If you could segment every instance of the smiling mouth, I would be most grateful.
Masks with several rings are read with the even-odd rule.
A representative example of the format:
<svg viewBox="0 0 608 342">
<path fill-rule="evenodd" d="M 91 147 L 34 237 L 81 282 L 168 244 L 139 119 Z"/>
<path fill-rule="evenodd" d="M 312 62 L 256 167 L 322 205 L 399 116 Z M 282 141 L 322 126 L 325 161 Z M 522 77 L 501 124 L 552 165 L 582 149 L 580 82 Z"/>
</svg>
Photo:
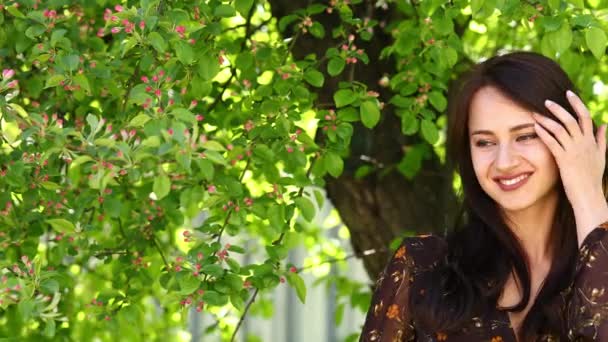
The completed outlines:
<svg viewBox="0 0 608 342">
<path fill-rule="evenodd" d="M 509 186 L 514 185 L 529 177 L 531 175 L 529 174 L 524 174 L 512 179 L 503 179 L 499 180 L 500 183 Z"/>
</svg>

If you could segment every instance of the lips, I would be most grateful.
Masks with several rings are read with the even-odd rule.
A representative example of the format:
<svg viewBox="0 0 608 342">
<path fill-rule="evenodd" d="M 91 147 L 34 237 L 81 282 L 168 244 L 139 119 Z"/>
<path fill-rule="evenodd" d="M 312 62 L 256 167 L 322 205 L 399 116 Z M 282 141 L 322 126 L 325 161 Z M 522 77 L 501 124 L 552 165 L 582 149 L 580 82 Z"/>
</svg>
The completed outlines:
<svg viewBox="0 0 608 342">
<path fill-rule="evenodd" d="M 517 189 L 525 184 L 532 173 L 531 172 L 522 173 L 508 176 L 503 176 L 495 177 L 494 179 L 500 188 L 504 191 L 511 191 Z"/>
</svg>

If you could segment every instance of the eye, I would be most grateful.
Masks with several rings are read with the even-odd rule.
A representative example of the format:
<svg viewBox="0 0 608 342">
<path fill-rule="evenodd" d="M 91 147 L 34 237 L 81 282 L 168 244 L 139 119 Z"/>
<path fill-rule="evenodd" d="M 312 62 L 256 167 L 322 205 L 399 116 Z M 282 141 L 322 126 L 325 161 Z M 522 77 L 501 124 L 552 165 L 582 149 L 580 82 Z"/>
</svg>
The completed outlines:
<svg viewBox="0 0 608 342">
<path fill-rule="evenodd" d="M 538 137 L 536 133 L 531 133 L 533 134 L 529 134 L 521 136 L 518 139 L 518 141 L 525 141 L 537 138 Z"/>
<path fill-rule="evenodd" d="M 483 147 L 487 146 L 491 144 L 491 142 L 484 140 L 480 140 L 475 143 L 475 146 L 479 147 Z"/>
</svg>

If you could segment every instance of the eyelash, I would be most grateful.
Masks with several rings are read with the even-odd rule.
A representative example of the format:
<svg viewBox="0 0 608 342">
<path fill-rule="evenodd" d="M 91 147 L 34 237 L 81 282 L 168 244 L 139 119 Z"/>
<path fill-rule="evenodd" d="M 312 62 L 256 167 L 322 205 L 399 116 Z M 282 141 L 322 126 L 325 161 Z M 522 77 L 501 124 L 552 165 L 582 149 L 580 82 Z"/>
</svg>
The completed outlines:
<svg viewBox="0 0 608 342">
<path fill-rule="evenodd" d="M 518 137 L 518 140 L 520 140 L 520 138 L 526 138 L 522 140 L 526 140 L 535 139 L 538 137 L 537 134 L 533 133 L 534 134 L 529 134 Z M 489 141 L 484 140 L 480 140 L 476 142 L 475 146 L 480 147 L 486 147 L 488 142 Z"/>
</svg>

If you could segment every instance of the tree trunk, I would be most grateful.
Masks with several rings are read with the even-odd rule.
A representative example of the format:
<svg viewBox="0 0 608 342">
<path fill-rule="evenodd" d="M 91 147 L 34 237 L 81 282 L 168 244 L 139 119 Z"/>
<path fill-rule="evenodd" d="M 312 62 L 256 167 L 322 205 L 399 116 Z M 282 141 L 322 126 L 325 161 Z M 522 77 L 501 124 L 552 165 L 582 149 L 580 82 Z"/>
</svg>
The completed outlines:
<svg viewBox="0 0 608 342">
<path fill-rule="evenodd" d="M 381 121 L 372 131 L 359 123 L 355 125 L 349 156 L 346 160 L 343 174 L 336 179 L 330 176 L 325 177 L 328 195 L 350 232 L 353 249 L 360 256 L 371 279 L 375 279 L 385 266 L 390 256 L 389 245 L 392 240 L 406 232 L 443 234 L 446 228 L 453 221 L 456 199 L 452 190 L 452 177 L 435 155 L 429 160 L 425 160 L 419 174 L 411 182 L 395 169 L 410 144 L 420 143 L 420 138 L 404 136 L 401 132 L 400 120 L 393 112 L 391 106 L 387 105 L 383 108 Z M 392 43 L 392 38 L 376 26 L 373 39 L 367 43 L 357 38 L 356 45 L 365 50 L 370 60 L 369 64 L 350 64 L 340 77 L 327 77 L 323 88 L 318 91 L 318 103 L 333 103 L 333 95 L 340 81 L 359 81 L 380 94 L 381 101 L 387 103 L 392 95 L 389 90 L 378 87 L 378 81 L 385 75 L 390 77 L 395 71 L 395 60 L 379 60 L 381 50 Z M 297 61 L 314 52 L 319 60 L 328 48 L 337 46 L 339 42 L 331 37 L 332 28 L 339 26 L 338 13 L 316 15 L 314 19 L 324 26 L 327 33 L 325 39 L 318 39 L 306 34 L 300 35 L 293 46 L 292 53 Z M 354 8 L 355 17 L 376 19 L 382 23 L 392 19 L 397 13 L 389 7 L 385 10 L 373 7 L 374 1 L 367 0 Z M 308 5 L 309 0 L 271 0 L 272 15 L 278 19 Z M 370 163 L 361 157 L 372 159 L 380 169 L 360 180 L 355 179 L 354 174 L 358 167 Z M 294 32 L 288 29 L 283 34 L 287 37 L 294 37 Z M 376 253 L 364 256 L 362 252 L 375 249 Z M 319 133 L 315 139 L 322 140 L 323 136 Z"/>
</svg>

